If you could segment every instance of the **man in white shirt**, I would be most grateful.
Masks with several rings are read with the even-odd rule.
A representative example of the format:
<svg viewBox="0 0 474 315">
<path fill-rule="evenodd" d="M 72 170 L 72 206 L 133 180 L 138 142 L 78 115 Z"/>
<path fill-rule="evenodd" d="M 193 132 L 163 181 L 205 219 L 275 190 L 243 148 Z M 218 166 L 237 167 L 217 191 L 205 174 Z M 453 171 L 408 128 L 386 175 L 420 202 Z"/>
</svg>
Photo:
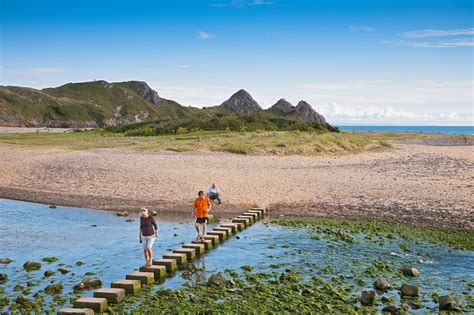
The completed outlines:
<svg viewBox="0 0 474 315">
<path fill-rule="evenodd" d="M 214 182 L 208 189 L 208 196 L 210 200 L 215 200 L 217 199 L 219 206 L 222 202 L 221 201 L 219 189 Z"/>
</svg>

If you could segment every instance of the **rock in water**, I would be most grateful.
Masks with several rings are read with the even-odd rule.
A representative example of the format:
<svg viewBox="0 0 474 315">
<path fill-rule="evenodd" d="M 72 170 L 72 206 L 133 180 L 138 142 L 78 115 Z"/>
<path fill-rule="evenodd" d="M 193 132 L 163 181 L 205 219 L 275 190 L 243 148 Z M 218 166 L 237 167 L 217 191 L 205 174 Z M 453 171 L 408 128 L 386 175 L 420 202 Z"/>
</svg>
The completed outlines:
<svg viewBox="0 0 474 315">
<path fill-rule="evenodd" d="M 224 277 L 220 274 L 214 274 L 209 278 L 208 283 L 210 285 L 220 286 L 224 285 L 225 281 Z"/>
<path fill-rule="evenodd" d="M 60 284 L 49 284 L 49 285 L 45 287 L 44 291 L 48 294 L 53 295 L 61 293 L 63 290 L 63 286 Z"/>
<path fill-rule="evenodd" d="M 120 211 L 122 212 L 117 212 L 116 215 L 120 217 L 125 217 L 129 215 L 130 214 L 126 211 Z"/>
<path fill-rule="evenodd" d="M 401 291 L 401 296 L 416 297 L 420 296 L 419 295 L 419 290 L 417 286 L 413 285 L 406 284 L 402 284 L 400 291 Z"/>
<path fill-rule="evenodd" d="M 398 314 L 399 312 L 398 308 L 396 306 L 392 305 L 387 305 L 389 306 L 385 306 L 382 310 L 382 314 L 383 313 Z"/>
<path fill-rule="evenodd" d="M 13 261 L 9 258 L 2 258 L 1 260 L 0 258 L 0 263 L 3 264 L 8 264 L 12 262 Z"/>
<path fill-rule="evenodd" d="M 41 269 L 41 263 L 37 262 L 31 262 L 29 261 L 24 263 L 23 267 L 26 271 L 30 271 L 37 270 Z"/>
<path fill-rule="evenodd" d="M 241 89 L 234 94 L 227 100 L 222 103 L 221 106 L 225 107 L 238 114 L 248 114 L 260 111 L 263 109 L 260 106 L 247 91 Z"/>
<path fill-rule="evenodd" d="M 445 311 L 443 310 L 450 311 L 460 311 L 459 307 L 457 307 L 455 302 L 451 295 L 447 295 L 445 296 L 441 296 L 438 298 L 439 308 L 440 311 Z"/>
<path fill-rule="evenodd" d="M 390 288 L 390 284 L 384 279 L 377 279 L 374 283 L 373 285 L 375 289 L 380 291 L 385 292 Z"/>
<path fill-rule="evenodd" d="M 375 295 L 376 292 L 371 290 L 372 291 L 363 291 L 361 295 L 361 304 L 365 306 L 372 306 L 374 301 Z"/>
<path fill-rule="evenodd" d="M 415 268 L 410 267 L 406 267 L 402 269 L 404 275 L 412 277 L 416 277 L 420 276 L 420 272 Z"/>
<path fill-rule="evenodd" d="M 0 273 L 0 283 L 3 283 L 7 281 L 8 279 L 8 275 L 5 273 Z"/>
</svg>

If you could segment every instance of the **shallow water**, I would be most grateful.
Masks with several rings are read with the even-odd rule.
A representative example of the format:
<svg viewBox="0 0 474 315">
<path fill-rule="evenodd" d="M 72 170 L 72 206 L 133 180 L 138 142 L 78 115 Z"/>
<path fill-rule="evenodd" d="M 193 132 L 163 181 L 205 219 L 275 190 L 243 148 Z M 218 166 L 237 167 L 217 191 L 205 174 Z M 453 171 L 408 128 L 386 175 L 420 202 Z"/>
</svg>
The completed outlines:
<svg viewBox="0 0 474 315">
<path fill-rule="evenodd" d="M 254 265 L 254 272 L 282 271 L 288 268 L 294 268 L 308 277 L 315 275 L 330 281 L 333 276 L 343 276 L 344 286 L 350 289 L 350 296 L 357 297 L 362 290 L 370 290 L 376 277 L 360 274 L 377 260 L 388 262 L 395 268 L 407 265 L 420 269 L 421 277 L 411 279 L 402 279 L 396 274 L 379 273 L 397 288 L 404 282 L 420 286 L 422 311 L 428 309 L 434 310 L 438 306 L 430 300 L 433 293 L 441 295 L 452 292 L 461 305 L 465 305 L 467 296 L 472 295 L 474 286 L 474 252 L 455 250 L 437 245 L 409 243 L 411 252 L 402 251 L 399 245 L 407 241 L 395 238 L 382 246 L 363 242 L 349 243 L 321 238 L 313 240 L 306 229 L 287 228 L 261 222 L 238 234 L 240 238 L 232 237 L 195 262 L 206 270 L 198 275 L 203 278 L 226 269 L 234 269 L 240 272 L 243 265 Z M 9 257 L 15 261 L 7 265 L 0 265 L 0 273 L 8 273 L 8 282 L 0 285 L 6 291 L 1 295 L 15 298 L 23 292 L 14 292 L 15 285 L 20 284 L 26 287 L 26 281 L 38 282 L 37 286 L 30 287 L 29 297 L 52 281 L 64 284 L 66 296 L 73 297 L 72 287 L 86 277 L 86 272 L 94 272 L 103 282 L 104 286 L 108 286 L 112 280 L 124 278 L 126 273 L 136 270 L 143 262 L 141 246 L 138 241 L 138 217 L 117 217 L 114 212 L 64 207 L 59 206 L 54 210 L 45 205 L 0 199 L 0 258 Z M 178 248 L 182 243 L 191 241 L 195 234 L 191 218 L 163 218 L 157 217 L 160 235 L 154 247 L 155 258 L 172 249 Z M 50 264 L 43 262 L 41 270 L 29 272 L 24 271 L 22 266 L 25 261 L 37 261 L 50 256 L 59 257 L 58 261 Z M 169 278 L 164 284 L 155 286 L 177 288 L 185 282 L 178 271 L 176 276 Z M 63 263 L 72 272 L 65 275 L 59 273 L 47 279 L 43 277 L 44 270 L 56 270 Z M 385 295 L 399 299 L 398 290 L 393 290 Z M 83 266 L 75 266 L 78 261 L 84 262 Z M 51 301 L 49 308 L 58 306 Z M 134 218 L 134 223 L 125 221 Z"/>
</svg>

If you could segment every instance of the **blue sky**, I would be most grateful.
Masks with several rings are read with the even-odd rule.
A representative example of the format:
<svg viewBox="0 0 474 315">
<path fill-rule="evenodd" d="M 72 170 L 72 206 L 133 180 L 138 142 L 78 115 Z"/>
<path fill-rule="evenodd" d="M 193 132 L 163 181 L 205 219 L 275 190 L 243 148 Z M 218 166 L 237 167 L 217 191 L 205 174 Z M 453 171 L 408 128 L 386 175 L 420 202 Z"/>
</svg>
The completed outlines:
<svg viewBox="0 0 474 315">
<path fill-rule="evenodd" d="M 474 34 L 472 1 L 456 0 L 365 0 L 253 0 L 95 1 L 48 1 L 0 0 L 1 42 L 1 84 L 41 88 L 61 85 L 65 83 L 101 79 L 109 81 L 145 80 L 163 97 L 176 100 L 184 105 L 207 106 L 219 104 L 240 88 L 247 89 L 264 108 L 268 107 L 283 97 L 295 104 L 303 98 L 333 123 L 382 124 L 419 124 L 462 125 L 473 123 L 473 42 Z"/>
</svg>

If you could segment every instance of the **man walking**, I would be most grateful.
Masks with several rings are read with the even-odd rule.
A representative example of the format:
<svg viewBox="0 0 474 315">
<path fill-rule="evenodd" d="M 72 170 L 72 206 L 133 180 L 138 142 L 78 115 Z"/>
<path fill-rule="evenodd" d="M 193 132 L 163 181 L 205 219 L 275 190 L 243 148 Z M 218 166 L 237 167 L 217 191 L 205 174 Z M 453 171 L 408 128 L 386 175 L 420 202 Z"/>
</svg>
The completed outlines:
<svg viewBox="0 0 474 315">
<path fill-rule="evenodd" d="M 196 239 L 199 240 L 203 240 L 206 232 L 206 227 L 208 219 L 208 214 L 211 207 L 211 203 L 209 199 L 205 196 L 203 191 L 198 191 L 198 197 L 195 199 L 193 207 L 193 214 L 196 217 L 195 226 L 198 235 Z M 200 235 L 199 224 L 203 224 L 203 230 Z"/>
</svg>

